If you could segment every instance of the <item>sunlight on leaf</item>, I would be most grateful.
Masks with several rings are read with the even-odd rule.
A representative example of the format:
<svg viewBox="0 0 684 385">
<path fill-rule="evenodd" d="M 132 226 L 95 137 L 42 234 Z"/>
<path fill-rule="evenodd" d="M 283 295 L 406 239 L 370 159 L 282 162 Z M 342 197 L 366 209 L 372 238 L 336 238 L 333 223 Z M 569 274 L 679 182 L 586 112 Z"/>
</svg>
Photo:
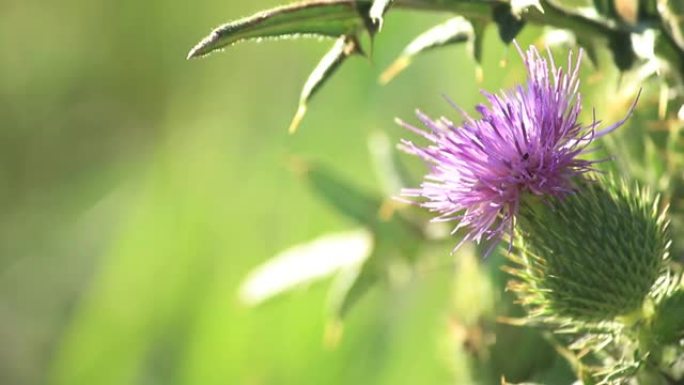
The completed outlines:
<svg viewBox="0 0 684 385">
<path fill-rule="evenodd" d="M 394 0 L 374 0 L 369 13 L 370 18 L 372 22 L 376 25 L 378 30 L 382 29 L 383 16 L 392 4 Z"/>
<path fill-rule="evenodd" d="M 310 242 L 292 247 L 282 252 L 253 270 L 241 284 L 239 292 L 239 297 L 242 302 L 248 305 L 257 305 L 281 293 L 301 285 L 321 279 L 333 274 L 340 270 L 360 265 L 370 254 L 373 243 L 371 234 L 362 228 L 357 230 L 325 235 Z"/>
<path fill-rule="evenodd" d="M 464 17 L 455 17 L 426 31 L 417 37 L 405 48 L 400 56 L 380 75 L 380 84 L 387 84 L 402 71 L 409 66 L 415 56 L 428 50 L 468 41 L 473 35 L 473 27 Z"/>
<path fill-rule="evenodd" d="M 288 129 L 289 133 L 294 133 L 299 126 L 306 112 L 308 103 L 320 88 L 336 71 L 347 58 L 356 53 L 362 53 L 357 37 L 351 36 L 343 36 L 338 39 L 330 50 L 326 53 L 307 79 L 301 92 L 297 111 Z"/>
</svg>

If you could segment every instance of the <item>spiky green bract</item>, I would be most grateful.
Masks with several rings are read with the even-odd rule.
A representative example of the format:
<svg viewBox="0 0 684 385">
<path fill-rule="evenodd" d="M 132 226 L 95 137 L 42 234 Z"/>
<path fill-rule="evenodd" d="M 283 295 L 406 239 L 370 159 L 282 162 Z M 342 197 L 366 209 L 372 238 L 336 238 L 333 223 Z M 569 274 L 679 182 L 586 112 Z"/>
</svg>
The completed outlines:
<svg viewBox="0 0 684 385">
<path fill-rule="evenodd" d="M 647 190 L 618 183 L 607 177 L 595 179 L 579 179 L 576 192 L 562 199 L 548 200 L 544 202 L 528 200 L 521 207 L 515 243 L 516 253 L 510 257 L 518 266 L 509 270 L 520 279 L 511 283 L 510 287 L 518 293 L 523 304 L 527 305 L 532 317 L 563 319 L 584 322 L 612 321 L 617 317 L 640 311 L 643 303 L 666 267 L 669 243 L 667 232 L 668 224 L 664 212 L 659 212 L 657 200 Z"/>
</svg>

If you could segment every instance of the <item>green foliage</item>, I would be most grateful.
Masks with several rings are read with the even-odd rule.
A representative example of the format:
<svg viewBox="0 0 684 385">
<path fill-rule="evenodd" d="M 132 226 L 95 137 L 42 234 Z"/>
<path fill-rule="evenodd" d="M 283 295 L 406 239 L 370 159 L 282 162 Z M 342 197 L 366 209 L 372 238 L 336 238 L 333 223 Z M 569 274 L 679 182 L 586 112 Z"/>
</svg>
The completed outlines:
<svg viewBox="0 0 684 385">
<path fill-rule="evenodd" d="M 450 19 L 443 23 L 433 27 L 427 31 L 419 35 L 405 47 L 401 54 L 384 72 L 379 79 L 381 83 L 386 84 L 407 67 L 415 57 L 425 52 L 433 49 L 475 40 L 474 28 L 464 17 L 456 17 Z"/>
<path fill-rule="evenodd" d="M 307 36 L 337 37 L 345 35 L 354 35 L 361 29 L 369 27 L 368 10 L 369 2 L 357 2 L 349 0 L 341 1 L 332 1 L 318 0 L 280 7 L 259 13 L 247 18 L 223 25 L 215 29 L 189 52 L 188 58 L 192 58 L 204 56 L 214 51 L 234 44 L 241 41 L 268 38 L 281 38 Z"/>
<path fill-rule="evenodd" d="M 301 92 L 297 111 L 289 127 L 289 132 L 294 134 L 306 112 L 307 106 L 309 101 L 321 87 L 335 72 L 347 58 L 354 54 L 362 54 L 360 44 L 355 36 L 350 36 L 346 35 L 339 38 L 328 52 L 322 59 L 310 75 L 305 84 Z"/>
<path fill-rule="evenodd" d="M 677 20 L 677 11 L 672 12 L 667 6 L 661 7 L 663 11 L 653 16 L 653 6 L 643 5 L 638 13 L 639 19 L 630 24 L 621 19 L 612 0 L 597 0 L 594 5 L 603 18 L 592 18 L 549 0 L 480 1 L 456 0 L 447 1 L 433 0 L 333 0 L 329 1 L 318 0 L 302 2 L 276 8 L 218 27 L 191 50 L 188 57 L 198 57 L 240 41 L 276 37 L 324 36 L 340 38 L 338 42 L 315 69 L 304 87 L 297 112 L 290 127 L 291 133 L 299 125 L 306 111 L 306 104 L 316 90 L 351 53 L 359 51 L 358 43 L 350 47 L 351 42 L 358 42 L 360 34 L 365 31 L 372 36 L 381 28 L 384 15 L 391 7 L 456 13 L 471 21 L 472 26 L 460 17 L 437 26 L 414 39 L 395 62 L 381 77 L 381 83 L 386 83 L 409 65 L 414 56 L 429 49 L 470 41 L 474 58 L 481 62 L 481 41 L 485 26 L 490 23 L 496 24 L 501 41 L 509 45 L 528 23 L 566 29 L 575 35 L 578 43 L 587 48 L 591 59 L 595 61 L 595 47 L 598 42 L 605 44 L 612 54 L 615 65 L 622 71 L 630 70 L 637 62 L 639 48 L 632 41 L 632 35 L 645 35 L 648 30 L 655 35 L 652 53 L 648 53 L 644 65 L 654 63 L 655 56 L 665 60 L 659 62 L 666 83 L 681 87 L 684 74 L 684 41 Z M 684 100 L 681 92 L 677 100 Z M 347 47 L 339 41 L 347 41 Z"/>
</svg>

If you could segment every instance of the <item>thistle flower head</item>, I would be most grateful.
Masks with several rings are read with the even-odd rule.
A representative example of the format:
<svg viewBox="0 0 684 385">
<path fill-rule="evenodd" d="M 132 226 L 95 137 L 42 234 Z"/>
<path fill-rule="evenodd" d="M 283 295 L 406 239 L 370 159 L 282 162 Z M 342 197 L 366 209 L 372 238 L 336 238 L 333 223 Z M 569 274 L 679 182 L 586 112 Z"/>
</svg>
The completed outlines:
<svg viewBox="0 0 684 385">
<path fill-rule="evenodd" d="M 435 221 L 458 221 L 454 232 L 461 228 L 467 229 L 463 241 L 492 241 L 493 246 L 505 234 L 513 235 L 513 225 L 522 199 L 527 194 L 551 198 L 561 197 L 573 191 L 573 178 L 592 169 L 593 161 L 578 158 L 593 140 L 613 130 L 623 124 L 626 118 L 602 130 L 596 130 L 598 123 L 595 119 L 589 126 L 578 123 L 578 117 L 581 111 L 581 99 L 579 91 L 579 70 L 582 54 L 581 49 L 576 59 L 569 52 L 566 70 L 556 65 L 550 53 L 546 59 L 532 46 L 525 53 L 515 44 L 527 68 L 527 83 L 495 94 L 482 91 L 488 103 L 476 106 L 480 118 L 473 118 L 461 110 L 465 122 L 458 126 L 444 117 L 434 120 L 418 111 L 417 116 L 427 130 L 422 130 L 400 121 L 401 125 L 422 136 L 430 142 L 427 146 L 421 146 L 407 140 L 401 142 L 402 149 L 421 158 L 431 167 L 420 187 L 403 190 L 402 196 L 420 199 L 420 205 L 438 214 Z"/>
</svg>

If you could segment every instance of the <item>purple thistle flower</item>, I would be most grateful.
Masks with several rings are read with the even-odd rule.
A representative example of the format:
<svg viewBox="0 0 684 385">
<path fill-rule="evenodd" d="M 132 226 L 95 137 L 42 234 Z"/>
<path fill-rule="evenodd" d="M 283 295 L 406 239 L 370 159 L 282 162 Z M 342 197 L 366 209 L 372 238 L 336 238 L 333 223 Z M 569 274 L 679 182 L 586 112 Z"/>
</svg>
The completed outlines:
<svg viewBox="0 0 684 385">
<path fill-rule="evenodd" d="M 417 110 L 417 117 L 428 130 L 424 131 L 398 120 L 399 124 L 429 140 L 429 146 L 422 147 L 403 139 L 399 148 L 422 159 L 431 167 L 420 187 L 402 190 L 402 196 L 412 198 L 424 198 L 419 205 L 439 214 L 433 221 L 459 221 L 452 233 L 466 227 L 467 233 L 454 250 L 466 241 L 492 241 L 492 248 L 507 233 L 512 241 L 514 223 L 522 199 L 527 193 L 543 197 L 561 197 L 573 191 L 573 178 L 592 170 L 594 161 L 578 158 L 592 141 L 621 126 L 632 113 L 636 100 L 624 119 L 602 130 L 595 130 L 599 123 L 594 117 L 592 124 L 584 126 L 577 122 L 581 109 L 578 72 L 582 56 L 581 49 L 574 64 L 572 52 L 568 55 L 567 72 L 556 66 L 550 52 L 546 60 L 533 45 L 524 54 L 516 42 L 517 48 L 527 68 L 528 83 L 497 94 L 482 91 L 489 104 L 475 106 L 480 118 L 474 119 L 454 105 L 464 117 L 463 125 L 457 126 L 446 118 L 434 120 Z"/>
</svg>

